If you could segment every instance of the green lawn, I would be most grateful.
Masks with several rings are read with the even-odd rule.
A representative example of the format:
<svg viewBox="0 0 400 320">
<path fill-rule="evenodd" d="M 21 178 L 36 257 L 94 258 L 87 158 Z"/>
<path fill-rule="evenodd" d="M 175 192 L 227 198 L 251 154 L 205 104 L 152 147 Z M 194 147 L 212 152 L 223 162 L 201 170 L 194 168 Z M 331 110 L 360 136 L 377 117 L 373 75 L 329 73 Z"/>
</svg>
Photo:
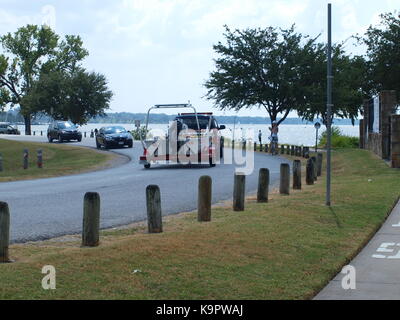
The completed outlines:
<svg viewBox="0 0 400 320">
<path fill-rule="evenodd" d="M 268 204 L 258 204 L 251 198 L 247 201 L 245 213 L 233 212 L 229 206 L 212 209 L 212 223 L 197 223 L 196 213 L 186 213 L 166 218 L 163 234 L 147 234 L 143 224 L 124 230 L 103 231 L 100 246 L 96 248 L 80 248 L 79 236 L 68 241 L 51 241 L 11 246 L 10 254 L 16 263 L 0 265 L 0 298 L 5 299 L 310 299 L 350 260 L 381 225 L 399 195 L 400 185 L 400 171 L 392 169 L 366 150 L 348 149 L 335 151 L 333 157 L 332 208 L 324 206 L 325 192 L 325 178 L 320 179 L 315 186 L 304 186 L 302 191 L 293 192 L 289 197 L 273 194 Z M 54 265 L 57 271 L 57 289 L 53 291 L 41 290 L 41 268 L 45 265 Z"/>
<path fill-rule="evenodd" d="M 49 144 L 15 141 L 0 139 L 0 150 L 3 160 L 3 170 L 0 174 L 0 182 L 50 177 L 65 175 L 82 172 L 95 169 L 104 165 L 115 156 L 99 152 L 85 148 L 68 145 L 54 144 Z M 23 170 L 23 151 L 25 148 L 29 150 L 29 169 Z M 37 149 L 43 149 L 43 169 L 37 168 Z"/>
</svg>

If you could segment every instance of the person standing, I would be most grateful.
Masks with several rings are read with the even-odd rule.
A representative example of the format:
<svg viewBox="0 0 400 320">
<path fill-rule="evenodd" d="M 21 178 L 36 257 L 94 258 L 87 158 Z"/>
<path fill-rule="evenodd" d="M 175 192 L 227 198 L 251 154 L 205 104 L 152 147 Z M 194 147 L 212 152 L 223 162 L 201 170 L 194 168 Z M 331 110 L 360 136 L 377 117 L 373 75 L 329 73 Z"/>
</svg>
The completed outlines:
<svg viewBox="0 0 400 320">
<path fill-rule="evenodd" d="M 260 129 L 258 135 L 259 144 L 261 145 L 262 143 L 262 133 Z"/>
<path fill-rule="evenodd" d="M 271 132 L 270 141 L 271 139 L 271 154 L 277 154 L 278 142 L 278 134 L 279 130 L 277 121 L 273 121 L 272 123 L 272 127 L 268 127 Z"/>
</svg>

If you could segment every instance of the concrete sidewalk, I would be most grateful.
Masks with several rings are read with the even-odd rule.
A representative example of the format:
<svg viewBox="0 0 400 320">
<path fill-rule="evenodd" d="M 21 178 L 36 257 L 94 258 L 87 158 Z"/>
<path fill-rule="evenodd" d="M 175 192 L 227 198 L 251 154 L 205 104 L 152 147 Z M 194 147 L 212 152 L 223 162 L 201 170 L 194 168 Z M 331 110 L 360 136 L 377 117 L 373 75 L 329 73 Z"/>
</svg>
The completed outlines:
<svg viewBox="0 0 400 320">
<path fill-rule="evenodd" d="M 342 281 L 346 274 L 339 273 L 314 299 L 319 300 L 395 300 L 400 299 L 400 200 L 382 227 L 366 246 L 349 264 L 355 268 L 356 274 L 356 289 L 350 289 L 346 290 L 342 288 Z"/>
</svg>

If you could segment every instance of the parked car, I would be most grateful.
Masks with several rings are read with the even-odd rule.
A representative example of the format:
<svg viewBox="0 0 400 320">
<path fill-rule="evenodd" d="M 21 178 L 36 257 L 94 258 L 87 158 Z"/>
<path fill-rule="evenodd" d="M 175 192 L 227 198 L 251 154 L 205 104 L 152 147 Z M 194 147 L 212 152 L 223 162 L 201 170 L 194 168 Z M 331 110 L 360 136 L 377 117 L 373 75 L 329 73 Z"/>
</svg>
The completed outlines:
<svg viewBox="0 0 400 320">
<path fill-rule="evenodd" d="M 12 125 L 11 123 L 0 123 L 0 134 L 9 134 L 20 135 L 20 131 L 18 129 L 16 125 Z"/>
<path fill-rule="evenodd" d="M 96 147 L 99 148 L 103 147 L 107 149 L 113 147 L 122 147 L 127 146 L 132 149 L 133 145 L 133 138 L 130 132 L 127 131 L 124 127 L 118 126 L 110 126 L 108 127 L 101 127 L 96 137 Z"/>
<path fill-rule="evenodd" d="M 75 125 L 68 121 L 55 121 L 49 125 L 47 132 L 48 141 L 51 143 L 54 140 L 58 140 L 60 143 L 64 141 L 77 140 L 79 143 L 82 139 L 82 134 Z"/>
</svg>

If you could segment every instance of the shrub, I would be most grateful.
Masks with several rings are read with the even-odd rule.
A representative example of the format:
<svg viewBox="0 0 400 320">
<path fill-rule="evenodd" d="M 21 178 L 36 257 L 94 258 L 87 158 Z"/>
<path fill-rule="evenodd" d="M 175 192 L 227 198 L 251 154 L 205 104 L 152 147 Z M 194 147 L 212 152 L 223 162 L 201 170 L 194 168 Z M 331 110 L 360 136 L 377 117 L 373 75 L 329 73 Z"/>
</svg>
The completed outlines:
<svg viewBox="0 0 400 320">
<path fill-rule="evenodd" d="M 358 148 L 359 144 L 359 138 L 345 135 L 341 132 L 340 128 L 338 127 L 333 126 L 332 128 L 331 143 L 333 148 Z M 327 133 L 325 130 L 321 135 L 319 139 L 319 146 L 322 147 L 326 147 L 327 141 Z"/>
</svg>

